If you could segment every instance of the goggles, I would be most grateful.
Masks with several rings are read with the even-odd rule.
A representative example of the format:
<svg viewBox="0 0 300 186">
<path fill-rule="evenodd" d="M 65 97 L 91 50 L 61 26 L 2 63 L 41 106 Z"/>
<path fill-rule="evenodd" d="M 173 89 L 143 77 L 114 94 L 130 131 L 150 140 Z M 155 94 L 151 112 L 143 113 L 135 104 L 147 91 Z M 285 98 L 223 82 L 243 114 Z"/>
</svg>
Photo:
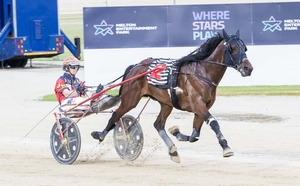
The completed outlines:
<svg viewBox="0 0 300 186">
<path fill-rule="evenodd" d="M 80 65 L 69 65 L 69 68 L 72 69 L 79 69 Z"/>
</svg>

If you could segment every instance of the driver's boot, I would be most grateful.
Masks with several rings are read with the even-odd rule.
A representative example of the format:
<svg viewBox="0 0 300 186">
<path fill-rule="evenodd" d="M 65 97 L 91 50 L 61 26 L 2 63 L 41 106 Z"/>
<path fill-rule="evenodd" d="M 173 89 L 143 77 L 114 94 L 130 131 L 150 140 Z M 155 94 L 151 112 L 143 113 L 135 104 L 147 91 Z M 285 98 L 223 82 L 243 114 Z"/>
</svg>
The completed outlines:
<svg viewBox="0 0 300 186">
<path fill-rule="evenodd" d="M 120 96 L 114 96 L 108 95 L 106 96 L 100 100 L 99 100 L 97 104 L 96 102 L 94 106 L 92 106 L 92 111 L 95 113 L 97 113 L 101 111 L 106 110 L 116 105 L 120 102 Z M 91 104 L 93 105 L 95 101 L 92 101 Z"/>
</svg>

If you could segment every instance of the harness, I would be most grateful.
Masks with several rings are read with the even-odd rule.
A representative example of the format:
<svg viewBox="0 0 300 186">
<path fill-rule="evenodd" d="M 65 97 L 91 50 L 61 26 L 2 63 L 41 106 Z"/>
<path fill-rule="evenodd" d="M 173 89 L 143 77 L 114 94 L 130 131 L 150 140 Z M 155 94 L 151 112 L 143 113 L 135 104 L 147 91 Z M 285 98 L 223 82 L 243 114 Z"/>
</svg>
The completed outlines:
<svg viewBox="0 0 300 186">
<path fill-rule="evenodd" d="M 237 70 L 242 62 L 247 59 L 247 57 L 245 53 L 246 49 L 244 50 L 245 45 L 242 40 L 239 39 L 238 36 L 232 35 L 234 36 L 227 37 L 226 41 L 223 43 L 222 50 L 224 58 L 224 63 L 216 61 L 210 61 L 212 60 L 204 61 L 205 60 L 195 61 L 197 60 L 190 62 L 197 64 L 198 62 L 207 63 L 227 67 L 232 67 Z M 166 85 L 155 85 L 148 82 L 150 84 L 157 87 L 158 88 L 169 88 L 171 100 L 173 105 L 176 109 L 182 110 L 182 109 L 178 103 L 178 99 L 176 95 L 176 90 L 178 79 L 178 75 L 180 74 L 194 76 L 213 86 L 217 87 L 218 85 L 217 83 L 206 77 L 199 75 L 195 73 L 186 73 L 180 72 L 180 70 L 181 66 L 176 65 L 177 61 L 173 61 L 175 62 L 170 66 L 166 67 L 168 71 L 169 75 L 168 76 L 168 84 Z M 235 54 L 232 54 L 230 46 L 233 42 L 238 46 L 239 50 L 239 52 Z M 131 70 L 139 66 L 145 66 L 145 64 L 138 64 L 127 70 Z M 117 79 L 124 77 L 122 76 Z"/>
<path fill-rule="evenodd" d="M 226 67 L 231 67 L 237 70 L 238 70 L 239 65 L 244 61 L 248 59 L 247 58 L 245 51 L 246 53 L 247 49 L 243 41 L 237 37 L 238 36 L 232 35 L 228 40 L 223 43 L 222 51 L 223 51 L 224 60 L 225 64 L 222 64 L 228 66 Z M 231 53 L 231 50 L 230 45 L 233 41 L 238 47 L 239 48 L 238 53 L 234 54 Z M 245 50 L 244 48 L 245 46 Z"/>
<path fill-rule="evenodd" d="M 224 59 L 224 63 L 212 61 L 201 61 L 199 62 L 203 62 L 226 67 L 231 67 L 237 70 L 242 62 L 248 59 L 245 53 L 247 49 L 243 41 L 236 36 L 234 35 L 224 42 L 222 48 Z M 203 81 L 216 87 L 218 86 L 218 84 L 206 77 L 198 75 L 199 74 L 193 73 L 194 74 L 189 73 L 185 73 L 179 72 L 179 71 L 181 67 L 177 67 L 177 68 L 173 66 L 173 70 L 170 72 L 174 72 L 170 75 L 171 77 L 171 83 L 170 92 L 172 103 L 174 107 L 180 110 L 182 110 L 178 103 L 178 99 L 176 95 L 176 90 L 175 88 L 177 85 L 178 74 L 181 74 L 194 76 Z M 238 47 L 239 48 L 238 53 L 234 54 L 231 53 L 230 49 L 230 45 L 232 42 L 236 42 L 235 43 Z M 194 61 L 195 65 L 199 61 Z M 245 51 L 244 49 L 245 46 Z"/>
<path fill-rule="evenodd" d="M 180 67 L 177 67 L 173 65 L 170 72 L 170 79 L 171 85 L 169 89 L 170 91 L 170 95 L 172 103 L 175 108 L 179 110 L 182 110 L 179 104 L 178 103 L 178 99 L 176 95 L 176 91 L 175 87 L 177 86 L 178 75 L 179 73 Z"/>
</svg>

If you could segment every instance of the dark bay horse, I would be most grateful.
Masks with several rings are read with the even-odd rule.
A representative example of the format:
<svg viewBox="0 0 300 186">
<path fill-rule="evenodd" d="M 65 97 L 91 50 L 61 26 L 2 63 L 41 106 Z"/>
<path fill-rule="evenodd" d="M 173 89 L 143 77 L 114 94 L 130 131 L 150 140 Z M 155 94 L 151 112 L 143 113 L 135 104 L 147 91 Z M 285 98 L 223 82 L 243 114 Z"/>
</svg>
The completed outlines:
<svg viewBox="0 0 300 186">
<path fill-rule="evenodd" d="M 144 96 L 149 96 L 154 100 L 160 103 L 161 109 L 159 115 L 153 125 L 167 146 L 169 155 L 173 161 L 179 163 L 180 159 L 175 145 L 168 135 L 165 130 L 165 123 L 173 108 L 174 107 L 186 111 L 194 113 L 192 132 L 190 136 L 181 133 L 178 127 L 173 127 L 169 129 L 170 133 L 176 137 L 180 141 L 185 141 L 194 142 L 198 140 L 203 123 L 206 122 L 215 133 L 220 145 L 223 150 L 223 157 L 229 157 L 234 155 L 221 131 L 217 120 L 210 114 L 209 110 L 215 102 L 216 96 L 216 89 L 225 72 L 228 67 L 232 67 L 238 71 L 243 77 L 250 76 L 253 68 L 246 55 L 247 48 L 244 43 L 239 37 L 239 30 L 233 35 L 229 35 L 223 30 L 223 36 L 220 34 L 209 39 L 192 53 L 175 61 L 174 66 L 179 70 L 172 73 L 176 75 L 176 85 L 169 89 L 174 91 L 174 95 L 168 93 L 168 89 L 162 89 L 149 84 L 145 76 L 129 82 L 120 87 L 121 103 L 117 110 L 112 115 L 107 125 L 103 131 L 94 131 L 91 135 L 100 142 L 103 141 L 108 132 L 114 128 L 117 121 L 126 113 L 137 106 L 140 100 Z M 149 65 L 157 59 L 148 58 L 133 66 L 128 67 L 125 72 L 124 76 L 125 80 L 148 70 Z"/>
</svg>

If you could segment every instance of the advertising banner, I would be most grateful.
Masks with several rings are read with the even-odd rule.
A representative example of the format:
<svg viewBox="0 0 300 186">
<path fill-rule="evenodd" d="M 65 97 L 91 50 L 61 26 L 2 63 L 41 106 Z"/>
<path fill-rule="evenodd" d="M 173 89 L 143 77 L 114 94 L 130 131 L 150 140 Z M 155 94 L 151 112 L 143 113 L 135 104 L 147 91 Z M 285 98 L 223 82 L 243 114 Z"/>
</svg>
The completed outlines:
<svg viewBox="0 0 300 186">
<path fill-rule="evenodd" d="M 296 2 L 290 3 L 267 3 L 245 4 L 225 4 L 203 5 L 185 5 L 163 6 L 145 6 L 123 7 L 92 7 L 83 9 L 84 25 L 84 45 L 85 49 L 107 48 L 131 48 L 154 47 L 181 47 L 198 46 L 204 43 L 208 39 L 225 29 L 228 34 L 235 34 L 239 29 L 241 39 L 248 45 L 268 45 L 291 44 L 300 44 L 299 30 L 300 22 L 300 3 Z"/>
<path fill-rule="evenodd" d="M 249 4 L 235 4 L 233 5 L 198 5 L 176 6 L 170 6 L 168 10 L 169 25 L 168 29 L 169 41 L 169 46 L 173 47 L 182 46 L 197 46 L 218 33 L 222 33 L 222 30 L 225 29 L 227 33 L 235 34 L 239 28 L 241 37 L 246 44 L 251 42 L 251 23 L 251 8 Z"/>
<path fill-rule="evenodd" d="M 252 12 L 253 22 L 253 45 L 269 45 L 292 44 L 300 44 L 300 3 L 269 3 L 253 4 Z"/>
<path fill-rule="evenodd" d="M 103 7 L 85 8 L 83 9 L 84 17 L 84 41 L 86 49 L 101 48 L 127 48 L 150 47 L 167 47 L 167 15 L 166 6 L 143 7 L 137 6 L 135 7 Z"/>
</svg>

